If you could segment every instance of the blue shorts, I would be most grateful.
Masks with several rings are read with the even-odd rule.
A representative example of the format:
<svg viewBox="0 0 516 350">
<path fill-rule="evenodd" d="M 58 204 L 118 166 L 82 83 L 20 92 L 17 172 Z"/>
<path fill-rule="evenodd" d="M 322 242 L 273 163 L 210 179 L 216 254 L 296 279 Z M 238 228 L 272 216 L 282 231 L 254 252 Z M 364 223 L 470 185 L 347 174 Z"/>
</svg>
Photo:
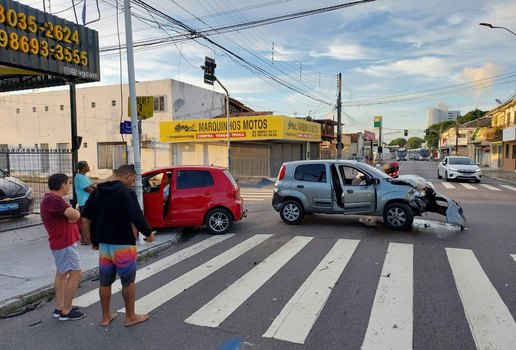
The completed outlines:
<svg viewBox="0 0 516 350">
<path fill-rule="evenodd" d="M 99 245 L 99 277 L 101 286 L 110 286 L 115 281 L 117 272 L 120 277 L 121 283 L 124 288 L 135 282 L 137 259 L 137 249 L 135 245 L 120 245 L 101 243 Z"/>
<path fill-rule="evenodd" d="M 74 244 L 65 248 L 57 250 L 51 250 L 55 261 L 56 268 L 58 273 L 62 274 L 67 272 L 71 270 L 81 270 L 78 246 L 76 242 Z"/>
</svg>

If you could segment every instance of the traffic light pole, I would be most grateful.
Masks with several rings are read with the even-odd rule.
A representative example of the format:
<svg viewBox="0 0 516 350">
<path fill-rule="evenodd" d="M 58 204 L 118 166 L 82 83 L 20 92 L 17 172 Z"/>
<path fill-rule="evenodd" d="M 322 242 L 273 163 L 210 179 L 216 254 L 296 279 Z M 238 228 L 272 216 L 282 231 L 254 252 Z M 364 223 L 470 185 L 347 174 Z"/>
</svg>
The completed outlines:
<svg viewBox="0 0 516 350">
<path fill-rule="evenodd" d="M 229 106 L 229 93 L 228 91 L 219 80 L 215 77 L 215 79 L 224 90 L 226 93 L 226 108 L 227 128 L 227 156 L 228 170 L 230 171 L 231 170 L 230 163 L 231 165 L 230 158 L 231 153 L 230 150 L 230 127 Z"/>
</svg>

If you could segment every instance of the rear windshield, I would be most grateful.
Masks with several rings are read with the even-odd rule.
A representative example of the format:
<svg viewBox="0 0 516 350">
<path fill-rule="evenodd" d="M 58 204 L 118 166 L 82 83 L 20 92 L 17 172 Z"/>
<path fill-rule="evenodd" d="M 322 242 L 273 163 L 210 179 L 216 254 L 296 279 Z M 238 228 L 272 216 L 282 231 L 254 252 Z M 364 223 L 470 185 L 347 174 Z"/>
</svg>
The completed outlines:
<svg viewBox="0 0 516 350">
<path fill-rule="evenodd" d="M 468 165 L 474 165 L 476 164 L 472 159 L 468 158 L 449 158 L 449 164 Z"/>
<path fill-rule="evenodd" d="M 238 185 L 237 184 L 236 180 L 234 178 L 230 172 L 226 169 L 227 170 L 224 170 L 225 175 L 226 175 L 234 186 Z"/>
</svg>

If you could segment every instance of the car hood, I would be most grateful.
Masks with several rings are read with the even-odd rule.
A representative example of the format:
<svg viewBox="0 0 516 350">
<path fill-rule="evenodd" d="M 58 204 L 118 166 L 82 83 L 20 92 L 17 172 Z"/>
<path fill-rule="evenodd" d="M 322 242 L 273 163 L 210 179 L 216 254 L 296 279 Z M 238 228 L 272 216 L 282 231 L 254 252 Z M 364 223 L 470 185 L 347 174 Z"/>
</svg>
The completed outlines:
<svg viewBox="0 0 516 350">
<path fill-rule="evenodd" d="M 409 185 L 416 188 L 421 189 L 425 189 L 428 185 L 426 181 L 423 177 L 416 175 L 401 175 L 397 178 L 394 178 L 386 180 L 393 184 L 400 185 Z"/>
<path fill-rule="evenodd" d="M 475 165 L 454 164 L 449 164 L 448 167 L 451 168 L 461 170 L 467 170 L 472 171 L 480 169 L 479 166 Z"/>
<path fill-rule="evenodd" d="M 7 198 L 15 197 L 17 196 L 24 195 L 27 190 L 28 190 L 28 186 L 19 180 L 15 178 L 11 177 L 4 177 L 0 179 L 0 200 Z"/>
</svg>

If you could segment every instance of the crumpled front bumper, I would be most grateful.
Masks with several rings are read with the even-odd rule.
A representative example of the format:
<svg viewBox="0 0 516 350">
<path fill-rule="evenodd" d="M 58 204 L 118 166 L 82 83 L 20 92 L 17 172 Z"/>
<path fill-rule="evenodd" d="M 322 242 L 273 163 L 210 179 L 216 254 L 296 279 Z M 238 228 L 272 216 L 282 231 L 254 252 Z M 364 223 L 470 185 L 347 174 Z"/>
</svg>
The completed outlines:
<svg viewBox="0 0 516 350">
<path fill-rule="evenodd" d="M 434 212 L 442 215 L 447 218 L 447 222 L 461 227 L 465 227 L 466 221 L 463 210 L 460 204 L 454 200 L 442 194 L 430 187 L 425 187 L 425 197 L 416 196 L 417 190 L 414 191 L 412 197 L 409 201 L 411 206 L 421 213 L 426 212 Z"/>
</svg>

